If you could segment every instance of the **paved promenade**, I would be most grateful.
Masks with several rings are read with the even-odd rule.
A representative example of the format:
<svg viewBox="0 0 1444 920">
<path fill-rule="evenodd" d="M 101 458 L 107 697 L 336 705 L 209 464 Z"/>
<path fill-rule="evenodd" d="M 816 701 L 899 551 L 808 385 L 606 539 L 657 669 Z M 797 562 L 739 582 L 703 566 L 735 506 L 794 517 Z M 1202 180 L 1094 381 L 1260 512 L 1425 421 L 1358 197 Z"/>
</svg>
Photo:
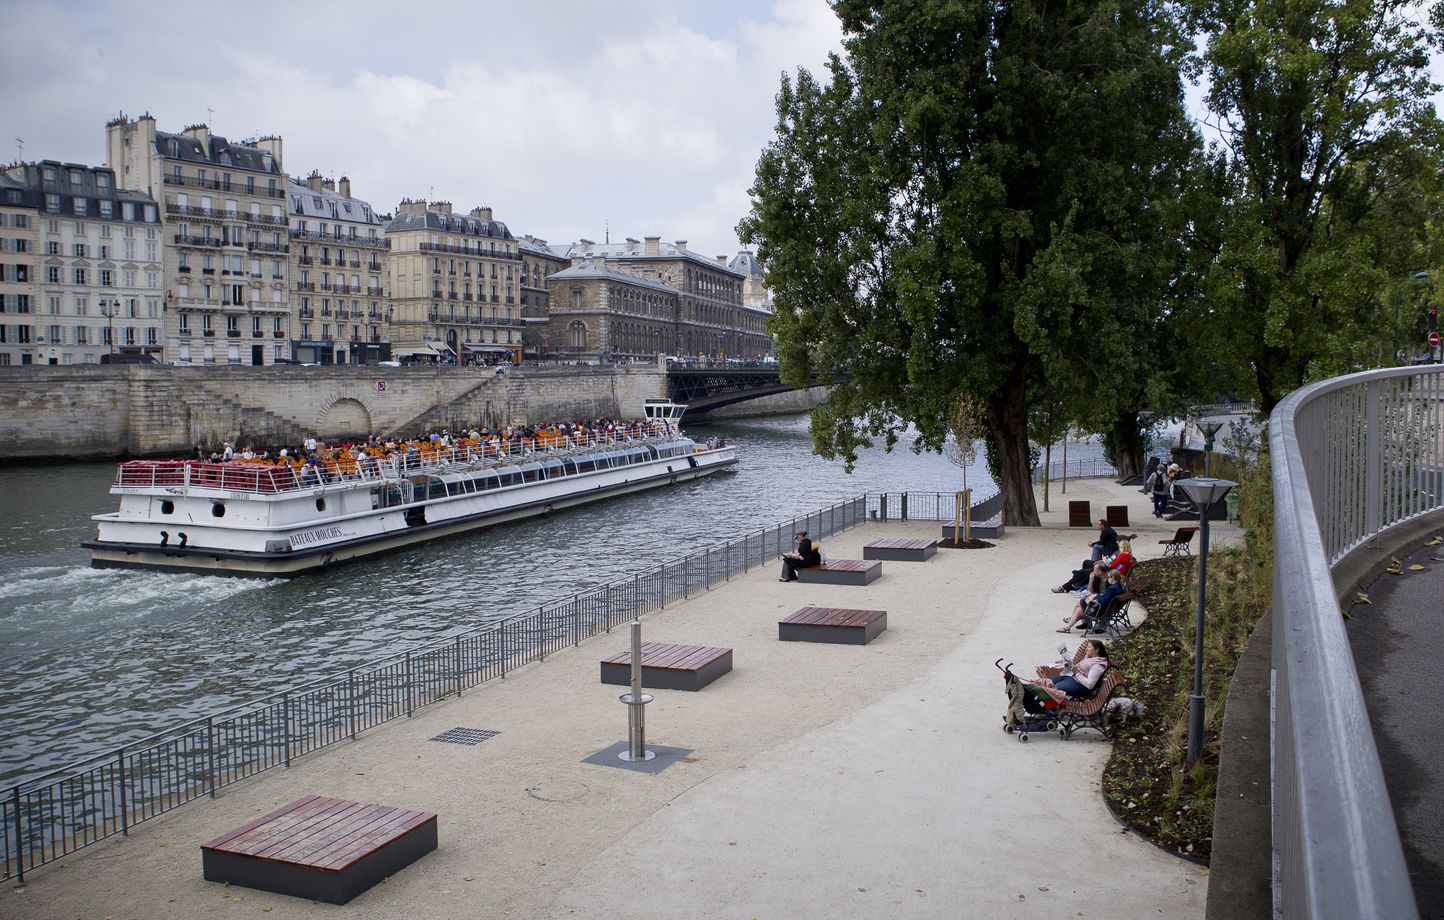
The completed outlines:
<svg viewBox="0 0 1444 920">
<path fill-rule="evenodd" d="M 1190 918 L 1202 916 L 1208 874 L 1121 830 L 1104 808 L 1097 780 L 1110 747 L 1090 730 L 1064 743 L 1053 733 L 1022 744 L 1000 730 L 1005 701 L 994 658 L 1030 665 L 1056 657 L 1057 627 L 1070 601 L 1048 592 L 1083 555 L 1092 531 L 1067 528 L 1057 492 L 1042 529 L 1011 529 L 990 551 L 941 551 L 928 563 L 885 562 L 883 577 L 866 588 L 780 584 L 771 565 L 643 619 L 645 640 L 732 646 L 736 669 L 701 692 L 657 691 L 647 711 L 649 743 L 694 749 L 692 756 L 654 776 L 583 764 L 581 759 L 626 737 L 622 688 L 598 683 L 598 661 L 626 647 L 626 631 L 598 637 L 341 746 L 239 785 L 32 874 L 23 888 L 0 891 L 1 918 L 320 918 L 878 918 Z M 440 849 L 341 908 L 201 880 L 199 843 L 307 793 L 436 811 L 440 816 Z M 776 621 L 808 604 L 887 609 L 889 630 L 866 647 L 780 642 Z M 1139 556 L 1152 559 L 1175 526 L 1152 518 L 1145 496 L 1105 481 L 1071 483 L 1068 497 L 1130 506 Z M 862 544 L 882 536 L 937 536 L 935 524 L 866 525 L 821 542 L 829 558 L 860 558 Z M 502 734 L 473 748 L 426 740 L 452 727 L 499 730 Z"/>
</svg>

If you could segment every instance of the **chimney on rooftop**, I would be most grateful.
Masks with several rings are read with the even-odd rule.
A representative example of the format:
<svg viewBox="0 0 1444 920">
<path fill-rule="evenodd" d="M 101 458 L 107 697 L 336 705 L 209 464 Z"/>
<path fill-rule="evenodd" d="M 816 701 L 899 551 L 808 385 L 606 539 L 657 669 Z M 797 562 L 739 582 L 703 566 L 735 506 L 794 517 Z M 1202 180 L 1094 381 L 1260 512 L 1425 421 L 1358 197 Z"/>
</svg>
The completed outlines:
<svg viewBox="0 0 1444 920">
<path fill-rule="evenodd" d="M 487 220 L 489 221 L 493 219 L 493 209 L 489 206 L 480 206 L 472 209 L 469 215 L 480 220 Z"/>
<path fill-rule="evenodd" d="M 206 154 L 209 155 L 209 145 L 210 133 L 207 125 L 203 124 L 195 124 L 186 127 L 183 132 L 184 135 L 198 141 L 204 149 Z"/>
<path fill-rule="evenodd" d="M 715 257 L 719 264 L 725 267 L 728 263 L 728 256 L 719 254 Z"/>
<path fill-rule="evenodd" d="M 633 238 L 628 237 L 630 238 L 626 238 L 626 245 L 629 252 L 635 250 L 637 246 L 639 241 Z"/>
<path fill-rule="evenodd" d="M 660 236 L 649 236 L 645 238 L 644 256 L 656 256 L 660 255 Z"/>
<path fill-rule="evenodd" d="M 328 178 L 322 180 L 322 188 L 327 191 L 335 191 L 335 180 Z"/>
<path fill-rule="evenodd" d="M 319 171 L 314 171 L 307 176 L 305 181 L 307 188 L 314 192 L 318 192 L 322 190 L 321 184 L 322 178 Z"/>
<path fill-rule="evenodd" d="M 685 252 L 687 249 L 687 240 L 677 240 L 673 242 L 675 246 L 679 251 Z"/>
<path fill-rule="evenodd" d="M 270 153 L 277 171 L 281 171 L 283 155 L 283 142 L 280 136 L 271 135 L 259 139 L 255 145 L 260 149 Z"/>
<path fill-rule="evenodd" d="M 448 201 L 437 201 L 432 203 L 432 210 L 448 216 L 452 214 L 452 204 Z"/>
<path fill-rule="evenodd" d="M 351 198 L 351 186 L 349 178 L 343 175 L 339 181 L 338 188 L 340 195 L 346 198 Z"/>
<path fill-rule="evenodd" d="M 579 245 L 584 249 L 589 249 L 596 244 L 592 241 L 584 238 L 579 240 Z"/>
<path fill-rule="evenodd" d="M 411 207 L 411 215 L 415 217 L 424 217 L 428 209 L 428 202 L 424 199 L 417 199 L 412 202 Z"/>
</svg>

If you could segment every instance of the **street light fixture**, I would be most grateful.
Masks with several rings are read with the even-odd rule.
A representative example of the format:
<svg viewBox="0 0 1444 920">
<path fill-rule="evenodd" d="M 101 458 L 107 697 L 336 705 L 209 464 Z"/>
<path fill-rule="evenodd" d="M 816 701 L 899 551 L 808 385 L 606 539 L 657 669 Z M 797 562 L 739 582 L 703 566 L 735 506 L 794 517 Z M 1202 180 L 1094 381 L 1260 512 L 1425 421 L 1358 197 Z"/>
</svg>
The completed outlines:
<svg viewBox="0 0 1444 920">
<path fill-rule="evenodd" d="M 113 319 L 117 315 L 120 305 L 119 300 L 101 298 L 98 302 L 100 312 L 108 319 L 108 341 L 110 354 L 115 354 L 115 347 L 113 329 Z"/>
<path fill-rule="evenodd" d="M 1205 437 L 1205 477 L 1211 477 L 1211 456 L 1215 436 L 1223 426 L 1223 422 L 1218 420 L 1203 420 L 1195 423 Z"/>
<path fill-rule="evenodd" d="M 1212 510 L 1238 484 L 1232 481 L 1203 477 L 1179 480 L 1176 485 L 1194 505 L 1200 515 L 1201 529 L 1201 541 L 1199 559 L 1193 690 L 1189 698 L 1189 724 L 1187 762 L 1191 764 L 1197 761 L 1201 753 L 1204 721 L 1203 674 L 1206 576 L 1209 542 L 1209 521 Z"/>
</svg>

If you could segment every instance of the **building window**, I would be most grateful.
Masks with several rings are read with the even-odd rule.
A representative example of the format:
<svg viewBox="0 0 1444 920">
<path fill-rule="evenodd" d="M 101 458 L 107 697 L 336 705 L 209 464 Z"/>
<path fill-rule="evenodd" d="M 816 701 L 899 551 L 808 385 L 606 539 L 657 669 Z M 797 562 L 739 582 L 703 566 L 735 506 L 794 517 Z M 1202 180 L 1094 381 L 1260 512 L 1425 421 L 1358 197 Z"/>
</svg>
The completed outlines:
<svg viewBox="0 0 1444 920">
<path fill-rule="evenodd" d="M 571 337 L 571 344 L 573 348 L 584 349 L 587 347 L 587 330 L 585 324 L 580 321 L 575 321 L 570 325 Z"/>
</svg>

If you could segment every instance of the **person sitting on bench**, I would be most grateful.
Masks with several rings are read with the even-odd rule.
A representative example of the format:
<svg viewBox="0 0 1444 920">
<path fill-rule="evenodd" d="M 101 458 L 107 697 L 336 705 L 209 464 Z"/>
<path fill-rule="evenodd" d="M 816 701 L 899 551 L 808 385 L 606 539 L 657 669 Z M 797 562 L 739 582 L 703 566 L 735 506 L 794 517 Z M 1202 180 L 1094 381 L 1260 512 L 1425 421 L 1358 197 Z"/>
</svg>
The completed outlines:
<svg viewBox="0 0 1444 920">
<path fill-rule="evenodd" d="M 1072 669 L 1072 673 L 1049 677 L 1043 676 L 1040 670 L 1037 681 L 1030 681 L 1046 691 L 1051 697 L 1059 702 L 1065 702 L 1070 698 L 1085 697 L 1091 694 L 1110 664 L 1105 646 L 1100 640 L 1084 641 L 1085 654 Z"/>
<path fill-rule="evenodd" d="M 796 553 L 784 554 L 782 574 L 778 581 L 786 582 L 798 580 L 797 569 L 816 566 L 821 564 L 821 556 L 808 537 L 806 531 L 799 531 L 794 535 L 798 542 Z"/>
<path fill-rule="evenodd" d="M 1113 599 L 1127 591 L 1121 573 L 1116 570 L 1110 570 L 1107 575 L 1108 585 L 1102 592 L 1079 599 L 1070 617 L 1065 620 L 1065 625 L 1056 631 L 1063 633 L 1070 632 L 1080 620 L 1087 620 L 1091 623 L 1093 619 L 1102 613 Z"/>
<path fill-rule="evenodd" d="M 1105 518 L 1097 521 L 1099 528 L 1099 538 L 1090 544 L 1092 553 L 1091 560 L 1096 562 L 1105 556 L 1114 556 L 1118 551 L 1118 534 Z"/>
<path fill-rule="evenodd" d="M 1093 562 L 1084 559 L 1080 568 L 1073 571 L 1070 579 L 1061 585 L 1052 589 L 1052 593 L 1066 593 L 1087 588 L 1090 594 L 1100 593 L 1106 586 L 1106 574 L 1109 567 L 1107 563 L 1101 561 Z"/>
</svg>

